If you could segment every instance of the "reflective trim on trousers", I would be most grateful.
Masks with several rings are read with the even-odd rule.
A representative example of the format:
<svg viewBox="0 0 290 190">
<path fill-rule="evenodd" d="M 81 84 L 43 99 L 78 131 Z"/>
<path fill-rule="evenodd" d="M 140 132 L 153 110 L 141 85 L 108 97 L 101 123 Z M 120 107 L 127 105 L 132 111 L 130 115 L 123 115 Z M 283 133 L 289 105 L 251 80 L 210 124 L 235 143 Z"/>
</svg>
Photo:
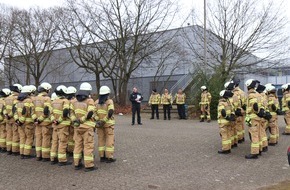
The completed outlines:
<svg viewBox="0 0 290 190">
<path fill-rule="evenodd" d="M 6 145 L 9 145 L 7 146 L 12 145 L 12 141 L 6 141 Z"/>
<path fill-rule="evenodd" d="M 114 147 L 106 147 L 106 151 L 109 152 L 113 152 L 114 151 Z"/>
<path fill-rule="evenodd" d="M 93 161 L 94 159 L 93 155 L 91 156 L 84 156 L 84 161 Z"/>
<path fill-rule="evenodd" d="M 25 144 L 20 144 L 20 147 L 21 149 L 24 148 Z"/>
<path fill-rule="evenodd" d="M 251 147 L 254 148 L 259 148 L 260 147 L 260 143 L 251 143 Z"/>
<path fill-rule="evenodd" d="M 35 147 L 36 152 L 37 151 L 41 151 L 42 149 L 42 147 Z"/>
<path fill-rule="evenodd" d="M 52 157 L 56 157 L 56 155 L 57 157 L 56 152 L 51 152 L 50 155 Z"/>
<path fill-rule="evenodd" d="M 42 149 L 42 152 L 50 152 L 50 148 L 46 148 L 42 147 L 41 151 Z"/>
<path fill-rule="evenodd" d="M 72 146 L 76 144 L 72 141 L 70 141 L 69 140 L 68 145 Z"/>
<path fill-rule="evenodd" d="M 6 143 L 6 139 L 0 139 L 0 143 Z"/>
<path fill-rule="evenodd" d="M 64 154 L 58 153 L 58 158 L 66 158 L 66 154 Z"/>
<path fill-rule="evenodd" d="M 19 145 L 19 143 L 16 143 L 12 142 L 12 146 L 14 147 L 18 147 Z"/>
<path fill-rule="evenodd" d="M 262 140 L 263 141 L 267 141 L 268 140 L 267 137 L 263 137 Z"/>
<path fill-rule="evenodd" d="M 231 141 L 225 140 L 223 142 L 222 140 L 222 145 L 227 145 L 231 144 Z"/>
<path fill-rule="evenodd" d="M 32 146 L 28 145 L 25 144 L 24 149 L 31 150 L 32 148 Z"/>
<path fill-rule="evenodd" d="M 103 147 L 98 147 L 98 151 L 105 151 L 105 146 L 101 146 Z"/>
<path fill-rule="evenodd" d="M 75 159 L 81 159 L 82 154 L 75 154 L 74 152 L 73 157 Z"/>
<path fill-rule="evenodd" d="M 276 137 L 276 135 L 272 135 L 271 133 L 270 138 L 275 139 Z"/>
</svg>

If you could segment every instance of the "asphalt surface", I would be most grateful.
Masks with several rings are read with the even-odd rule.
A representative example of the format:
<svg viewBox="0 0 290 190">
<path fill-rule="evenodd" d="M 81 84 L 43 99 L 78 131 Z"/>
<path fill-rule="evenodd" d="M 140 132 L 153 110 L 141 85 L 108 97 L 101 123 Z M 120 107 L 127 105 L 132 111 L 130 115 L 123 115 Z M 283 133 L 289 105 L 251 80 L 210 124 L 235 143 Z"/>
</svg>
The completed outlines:
<svg viewBox="0 0 290 190">
<path fill-rule="evenodd" d="M 116 116 L 115 135 L 116 133 L 115 152 L 116 162 L 111 164 L 105 163 L 100 163 L 98 157 L 94 160 L 99 169 L 91 172 L 84 172 L 83 170 L 75 171 L 73 166 L 59 166 L 48 163 L 39 162 L 34 159 L 26 160 L 21 160 L 19 156 L 12 156 L 4 154 L 0 154 L 0 189 L 14 190 L 15 189 L 63 189 L 88 189 L 92 190 L 97 189 L 135 190 L 142 189 L 206 189 L 234 189 L 241 190 L 246 189 L 250 190 L 263 188 L 290 179 L 290 172 L 286 154 L 287 149 L 290 144 L 290 136 L 281 136 L 278 145 L 274 147 L 269 147 L 269 151 L 265 153 L 256 160 L 247 160 L 243 157 L 250 152 L 250 142 L 247 134 L 246 137 L 246 142 L 233 149 L 231 154 L 227 155 L 220 155 L 216 153 L 221 146 L 218 126 L 216 120 L 209 123 L 200 123 L 196 120 L 179 120 L 175 118 L 170 121 L 158 120 L 150 120 L 148 114 L 143 114 L 142 119 L 143 125 L 137 125 L 131 126 L 131 116 Z M 282 117 L 279 116 L 280 134 L 283 130 L 285 125 Z"/>
</svg>

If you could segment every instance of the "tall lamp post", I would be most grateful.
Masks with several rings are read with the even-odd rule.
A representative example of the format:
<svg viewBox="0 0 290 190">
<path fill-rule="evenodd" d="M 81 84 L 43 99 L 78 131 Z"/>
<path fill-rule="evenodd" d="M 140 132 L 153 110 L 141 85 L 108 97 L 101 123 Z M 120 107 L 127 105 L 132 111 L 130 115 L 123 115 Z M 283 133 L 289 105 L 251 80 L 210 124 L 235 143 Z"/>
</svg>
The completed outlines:
<svg viewBox="0 0 290 190">
<path fill-rule="evenodd" d="M 206 67 L 207 63 L 207 43 L 206 28 L 206 0 L 204 0 L 204 64 Z"/>
</svg>

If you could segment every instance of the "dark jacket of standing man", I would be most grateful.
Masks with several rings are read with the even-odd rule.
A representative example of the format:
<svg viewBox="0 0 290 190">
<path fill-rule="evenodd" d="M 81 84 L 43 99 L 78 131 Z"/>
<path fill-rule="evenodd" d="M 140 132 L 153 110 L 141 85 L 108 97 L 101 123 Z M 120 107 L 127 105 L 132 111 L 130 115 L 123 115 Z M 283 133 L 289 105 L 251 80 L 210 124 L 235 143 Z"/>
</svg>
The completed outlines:
<svg viewBox="0 0 290 190">
<path fill-rule="evenodd" d="M 134 87 L 133 90 L 132 94 L 130 96 L 130 100 L 132 103 L 132 125 L 136 124 L 135 123 L 135 114 L 137 111 L 137 123 L 140 125 L 142 125 L 141 121 L 140 110 L 140 106 L 142 99 L 143 101 L 143 96 L 138 91 L 136 87 Z"/>
</svg>

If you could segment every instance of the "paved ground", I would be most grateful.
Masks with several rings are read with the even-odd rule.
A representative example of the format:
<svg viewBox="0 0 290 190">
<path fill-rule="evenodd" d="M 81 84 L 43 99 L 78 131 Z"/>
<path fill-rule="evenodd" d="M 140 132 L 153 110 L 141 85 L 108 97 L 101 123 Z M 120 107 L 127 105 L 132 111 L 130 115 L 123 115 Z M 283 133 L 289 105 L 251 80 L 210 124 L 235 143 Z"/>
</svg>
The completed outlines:
<svg viewBox="0 0 290 190">
<path fill-rule="evenodd" d="M 115 128 L 116 134 L 116 154 L 117 162 L 112 164 L 100 163 L 96 158 L 96 165 L 100 168 L 94 172 L 86 173 L 83 171 L 75 171 L 73 166 L 52 166 L 48 163 L 37 162 L 33 159 L 29 160 L 22 160 L 18 157 L 10 156 L 0 153 L 0 189 L 83 189 L 111 189 L 125 190 L 132 189 L 136 190 L 141 189 L 202 189 L 258 189 L 290 179 L 290 170 L 287 161 L 286 152 L 287 148 L 290 144 L 290 136 L 281 136 L 278 147 L 270 147 L 268 152 L 263 154 L 258 160 L 248 160 L 244 159 L 244 155 L 249 153 L 249 140 L 247 135 L 245 143 L 234 149 L 230 155 L 218 155 L 217 151 L 220 147 L 220 138 L 218 132 L 218 127 L 216 122 L 200 124 L 197 120 L 182 120 L 172 119 L 171 121 L 157 120 L 149 120 L 149 115 L 143 115 L 142 122 L 142 126 L 130 126 L 131 120 L 130 116 L 116 116 L 117 124 Z M 279 117 L 280 129 L 284 126 L 283 117 Z M 284 184 L 290 186 L 289 182 Z"/>
</svg>

